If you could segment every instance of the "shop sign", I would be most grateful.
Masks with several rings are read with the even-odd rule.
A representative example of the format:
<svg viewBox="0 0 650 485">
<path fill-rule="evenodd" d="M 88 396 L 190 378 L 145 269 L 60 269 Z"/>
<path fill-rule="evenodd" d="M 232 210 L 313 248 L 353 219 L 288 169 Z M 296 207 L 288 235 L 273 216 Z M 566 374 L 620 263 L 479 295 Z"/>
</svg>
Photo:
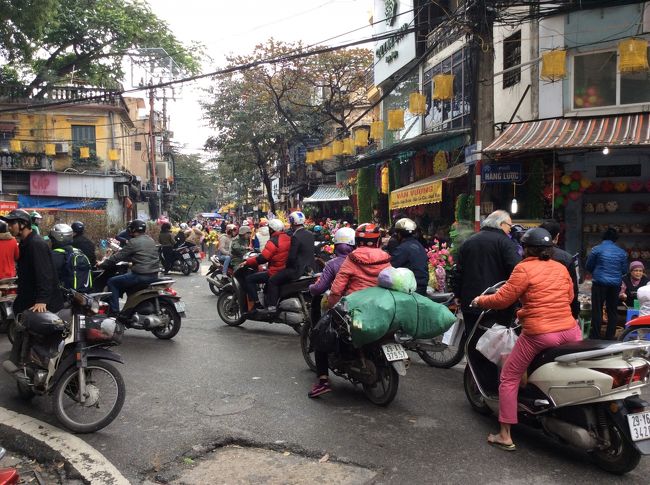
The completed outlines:
<svg viewBox="0 0 650 485">
<path fill-rule="evenodd" d="M 18 207 L 18 202 L 12 201 L 0 201 L 0 215 L 4 216 L 5 215 L 6 215 L 13 210 L 17 209 Z"/>
<path fill-rule="evenodd" d="M 510 163 L 508 164 L 491 164 L 483 166 L 481 175 L 483 183 L 521 183 L 523 179 L 522 167 L 521 163 Z"/>
<path fill-rule="evenodd" d="M 390 204 L 391 210 L 396 209 L 427 204 L 438 203 L 442 201 L 442 181 L 438 180 L 424 185 L 411 188 L 403 188 L 392 192 L 390 198 Z"/>
<path fill-rule="evenodd" d="M 374 81 L 377 86 L 416 58 L 416 40 L 415 33 L 410 31 L 414 21 L 414 0 L 374 0 L 374 19 L 385 19 L 374 24 L 374 36 L 380 36 L 388 33 L 393 34 L 391 37 L 382 39 L 375 44 L 374 51 Z"/>
<path fill-rule="evenodd" d="M 57 173 L 30 172 L 30 195 L 45 196 L 58 196 L 58 186 Z"/>
<path fill-rule="evenodd" d="M 280 198 L 280 179 L 278 178 L 274 178 L 272 179 L 271 180 L 271 194 L 273 198 L 274 202 L 279 202 Z"/>
</svg>

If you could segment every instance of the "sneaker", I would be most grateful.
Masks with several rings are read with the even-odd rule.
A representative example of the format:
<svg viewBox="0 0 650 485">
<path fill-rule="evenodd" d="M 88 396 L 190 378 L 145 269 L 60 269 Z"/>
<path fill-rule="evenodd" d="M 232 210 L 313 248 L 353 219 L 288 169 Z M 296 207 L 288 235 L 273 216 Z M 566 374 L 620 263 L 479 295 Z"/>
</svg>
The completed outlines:
<svg viewBox="0 0 650 485">
<path fill-rule="evenodd" d="M 329 381 L 320 381 L 313 385 L 312 389 L 309 391 L 308 396 L 310 398 L 315 398 L 327 393 L 331 392 L 331 389 Z"/>
</svg>

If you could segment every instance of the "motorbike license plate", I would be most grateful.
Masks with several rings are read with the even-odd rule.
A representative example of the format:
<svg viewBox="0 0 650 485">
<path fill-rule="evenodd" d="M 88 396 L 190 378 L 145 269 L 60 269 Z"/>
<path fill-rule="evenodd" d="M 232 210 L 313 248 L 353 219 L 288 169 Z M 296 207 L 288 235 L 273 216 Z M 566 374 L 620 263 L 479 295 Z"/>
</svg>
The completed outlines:
<svg viewBox="0 0 650 485">
<path fill-rule="evenodd" d="M 386 344 L 382 345 L 382 349 L 386 358 L 390 362 L 408 359 L 408 355 L 404 349 L 401 344 L 394 343 L 396 344 Z"/>
<path fill-rule="evenodd" d="M 183 258 L 186 259 L 190 259 L 190 254 L 188 253 L 183 253 Z"/>
<path fill-rule="evenodd" d="M 627 415 L 629 430 L 630 428 L 631 437 L 633 441 L 638 441 L 650 439 L 650 412 L 641 412 Z"/>
<path fill-rule="evenodd" d="M 181 313 L 185 312 L 185 306 L 184 302 L 180 301 L 174 303 L 175 308 L 177 312 Z"/>
</svg>

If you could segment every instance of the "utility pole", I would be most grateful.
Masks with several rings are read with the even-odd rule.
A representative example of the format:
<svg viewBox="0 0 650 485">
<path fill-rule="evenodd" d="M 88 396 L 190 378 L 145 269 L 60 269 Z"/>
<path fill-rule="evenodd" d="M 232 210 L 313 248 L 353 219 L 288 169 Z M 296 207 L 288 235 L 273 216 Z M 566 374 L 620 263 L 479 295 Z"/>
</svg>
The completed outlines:
<svg viewBox="0 0 650 485">
<path fill-rule="evenodd" d="M 156 199 L 156 210 L 159 211 L 159 197 L 157 180 L 156 167 L 155 130 L 155 126 L 154 117 L 155 113 L 154 108 L 154 90 L 151 86 L 149 96 L 150 111 L 149 118 L 150 139 L 149 154 L 151 166 L 152 181 Z M 155 218 L 159 216 L 159 214 L 154 214 Z"/>
</svg>

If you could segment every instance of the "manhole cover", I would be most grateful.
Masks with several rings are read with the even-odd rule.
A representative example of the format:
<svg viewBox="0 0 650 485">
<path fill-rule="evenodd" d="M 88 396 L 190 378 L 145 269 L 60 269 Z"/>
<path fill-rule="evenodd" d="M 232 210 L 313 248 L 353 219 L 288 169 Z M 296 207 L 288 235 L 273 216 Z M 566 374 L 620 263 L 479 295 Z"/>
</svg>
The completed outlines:
<svg viewBox="0 0 650 485">
<path fill-rule="evenodd" d="M 218 393 L 210 402 L 204 403 L 197 403 L 194 407 L 196 412 L 205 416 L 221 416 L 235 414 L 239 413 L 251 408 L 254 404 L 255 401 L 253 396 L 248 394 L 240 395 L 235 395 L 223 393 Z"/>
</svg>

